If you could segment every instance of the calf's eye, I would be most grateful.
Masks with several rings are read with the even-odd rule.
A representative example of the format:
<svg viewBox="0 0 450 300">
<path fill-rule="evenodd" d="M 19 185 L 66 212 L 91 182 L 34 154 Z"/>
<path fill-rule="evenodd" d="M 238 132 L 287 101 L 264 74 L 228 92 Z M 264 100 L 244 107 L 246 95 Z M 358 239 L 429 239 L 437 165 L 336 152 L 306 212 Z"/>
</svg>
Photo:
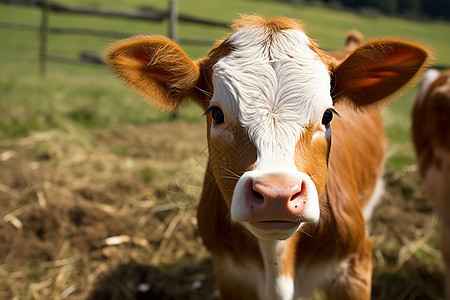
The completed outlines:
<svg viewBox="0 0 450 300">
<path fill-rule="evenodd" d="M 333 118 L 334 110 L 330 108 L 331 109 L 327 109 L 324 114 L 322 120 L 322 124 L 326 126 L 329 125 Z"/>
<path fill-rule="evenodd" d="M 211 112 L 213 121 L 217 124 L 221 124 L 224 123 L 224 115 L 222 110 L 218 107 L 212 107 L 210 108 Z"/>
</svg>

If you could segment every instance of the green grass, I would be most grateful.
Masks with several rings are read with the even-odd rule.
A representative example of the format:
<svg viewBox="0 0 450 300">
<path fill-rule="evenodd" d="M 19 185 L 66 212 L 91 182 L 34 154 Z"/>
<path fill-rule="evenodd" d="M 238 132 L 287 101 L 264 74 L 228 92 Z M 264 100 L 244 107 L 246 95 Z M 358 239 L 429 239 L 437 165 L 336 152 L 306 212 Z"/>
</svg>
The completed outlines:
<svg viewBox="0 0 450 300">
<path fill-rule="evenodd" d="M 384 124 L 389 141 L 389 147 L 387 155 L 387 169 L 396 170 L 402 169 L 404 167 L 415 163 L 415 155 L 411 141 L 411 134 L 410 130 L 411 126 L 411 111 L 419 88 L 415 87 L 409 91 L 402 97 L 388 106 L 383 111 L 383 118 Z"/>
<path fill-rule="evenodd" d="M 170 113 L 157 111 L 128 90 L 106 67 L 73 65 L 49 62 L 47 75 L 44 79 L 38 75 L 39 33 L 0 28 L 2 47 L 0 51 L 0 100 L 0 137 L 23 135 L 31 131 L 58 128 L 69 131 L 72 126 L 90 129 L 156 122 L 170 118 Z M 325 49 L 341 49 L 346 33 L 352 29 L 359 29 L 367 39 L 380 36 L 400 36 L 419 41 L 431 46 L 436 54 L 436 63 L 450 65 L 450 57 L 445 53 L 450 47 L 450 24 L 442 21 L 426 23 L 384 16 L 362 16 L 352 12 L 339 11 L 317 6 L 295 5 L 277 1 L 235 0 L 205 1 L 201 0 L 183 0 L 178 3 L 180 13 L 227 22 L 231 22 L 241 14 L 256 13 L 266 16 L 282 15 L 302 20 L 309 35 Z M 388 167 L 396 169 L 413 162 L 414 156 L 409 139 L 410 113 L 417 90 L 414 89 L 384 111 L 387 132 L 392 144 L 389 154 Z M 167 34 L 168 22 L 157 23 L 111 18 L 50 13 L 50 25 L 57 27 L 77 27 L 140 33 Z M 116 39 L 109 37 L 51 34 L 49 40 L 49 54 L 77 58 L 81 51 L 101 52 Z M 168 1 L 158 1 L 118 0 L 114 1 L 92 0 L 60 0 L 69 5 L 98 7 L 133 11 L 141 7 L 152 7 L 162 10 L 168 9 Z M 39 9 L 1 4 L 0 9 L 0 21 L 39 25 L 41 17 Z M 178 36 L 185 38 L 218 39 L 227 34 L 227 29 L 181 23 Z M 186 106 L 180 113 L 181 118 L 191 121 L 201 121 L 201 110 L 192 106 Z M 207 53 L 209 46 L 182 45 L 192 58 L 200 58 Z"/>
</svg>

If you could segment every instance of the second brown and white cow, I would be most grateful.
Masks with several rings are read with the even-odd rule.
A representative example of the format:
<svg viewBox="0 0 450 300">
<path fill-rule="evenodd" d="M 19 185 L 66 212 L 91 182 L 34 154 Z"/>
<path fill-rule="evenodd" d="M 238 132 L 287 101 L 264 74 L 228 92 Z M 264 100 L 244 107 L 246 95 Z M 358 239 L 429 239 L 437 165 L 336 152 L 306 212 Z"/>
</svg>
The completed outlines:
<svg viewBox="0 0 450 300">
<path fill-rule="evenodd" d="M 380 193 L 386 144 L 378 106 L 411 82 L 427 64 L 429 52 L 425 47 L 401 39 L 379 39 L 362 44 L 343 61 L 339 62 L 320 49 L 304 32 L 300 24 L 288 18 L 263 19 L 257 16 L 245 16 L 233 25 L 233 32 L 217 43 L 205 58 L 193 62 L 175 42 L 161 36 L 138 36 L 118 42 L 110 47 L 106 56 L 108 64 L 133 88 L 163 109 L 175 109 L 187 97 L 198 103 L 206 111 L 209 158 L 202 195 L 198 210 L 198 227 L 204 243 L 212 255 L 217 282 L 223 299 L 295 299 L 309 296 L 317 289 L 324 289 L 329 299 L 370 299 L 372 261 L 372 245 L 367 232 L 366 222 Z"/>
<path fill-rule="evenodd" d="M 412 127 L 413 139 L 414 144 L 417 155 L 417 161 L 421 177 L 428 196 L 434 207 L 441 224 L 442 240 L 441 246 L 444 260 L 446 267 L 446 295 L 445 299 L 450 300 L 450 70 L 440 71 L 432 69 L 426 72 L 414 107 Z"/>
</svg>

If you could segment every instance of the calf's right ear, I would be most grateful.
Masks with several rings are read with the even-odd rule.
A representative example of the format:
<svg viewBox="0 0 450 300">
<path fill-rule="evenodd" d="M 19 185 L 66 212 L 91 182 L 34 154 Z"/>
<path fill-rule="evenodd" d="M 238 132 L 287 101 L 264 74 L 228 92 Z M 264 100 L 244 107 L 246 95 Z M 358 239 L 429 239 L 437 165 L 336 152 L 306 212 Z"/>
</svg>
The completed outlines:
<svg viewBox="0 0 450 300">
<path fill-rule="evenodd" d="M 111 45 L 107 50 L 105 56 L 106 63 L 111 66 L 116 73 L 135 90 L 146 97 L 152 103 L 163 109 L 170 110 L 174 110 L 179 106 L 183 99 L 193 94 L 200 72 L 199 68 L 180 47 L 175 42 L 168 38 L 163 36 L 147 36 L 143 35 L 122 40 Z"/>
<path fill-rule="evenodd" d="M 340 97 L 344 97 L 357 108 L 361 109 L 386 102 L 394 96 L 408 87 L 416 83 L 415 78 L 427 67 L 432 56 L 431 51 L 424 47 L 416 43 L 398 39 L 387 39 L 370 41 L 361 45 L 341 63 L 334 67 L 333 71 L 335 78 L 335 87 L 332 95 L 336 102 Z"/>
</svg>

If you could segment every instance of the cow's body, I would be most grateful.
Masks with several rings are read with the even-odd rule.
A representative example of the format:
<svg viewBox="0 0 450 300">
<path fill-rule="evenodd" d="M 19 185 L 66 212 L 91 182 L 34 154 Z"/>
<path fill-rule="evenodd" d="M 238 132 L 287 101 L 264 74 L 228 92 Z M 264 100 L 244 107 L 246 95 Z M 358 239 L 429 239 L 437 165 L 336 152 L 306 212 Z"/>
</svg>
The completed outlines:
<svg viewBox="0 0 450 300">
<path fill-rule="evenodd" d="M 417 155 L 417 160 L 420 173 L 425 188 L 431 202 L 440 221 L 442 229 L 442 250 L 444 261 L 446 265 L 446 299 L 450 300 L 450 118 L 450 70 L 440 72 L 436 70 L 429 70 L 426 74 L 423 82 L 414 108 L 412 125 L 413 139 Z"/>
<path fill-rule="evenodd" d="M 429 55 L 426 49 L 410 42 L 382 39 L 358 46 L 349 42 L 346 51 L 339 59 L 347 57 L 342 63 L 319 49 L 304 33 L 301 26 L 293 20 L 282 18 L 268 20 L 248 15 L 234 24 L 234 32 L 216 45 L 205 58 L 194 62 L 174 43 L 162 37 L 141 37 L 126 40 L 113 46 L 107 54 L 108 63 L 133 87 L 164 108 L 174 108 L 187 96 L 194 98 L 206 110 L 209 157 L 203 192 L 198 211 L 199 232 L 212 255 L 219 288 L 224 299 L 293 299 L 310 296 L 315 289 L 324 289 L 330 299 L 370 299 L 372 245 L 367 234 L 365 219 L 369 218 L 381 190 L 381 180 L 386 145 L 379 111 L 376 105 L 403 87 L 423 68 Z M 330 123 L 337 110 L 340 116 Z"/>
</svg>

